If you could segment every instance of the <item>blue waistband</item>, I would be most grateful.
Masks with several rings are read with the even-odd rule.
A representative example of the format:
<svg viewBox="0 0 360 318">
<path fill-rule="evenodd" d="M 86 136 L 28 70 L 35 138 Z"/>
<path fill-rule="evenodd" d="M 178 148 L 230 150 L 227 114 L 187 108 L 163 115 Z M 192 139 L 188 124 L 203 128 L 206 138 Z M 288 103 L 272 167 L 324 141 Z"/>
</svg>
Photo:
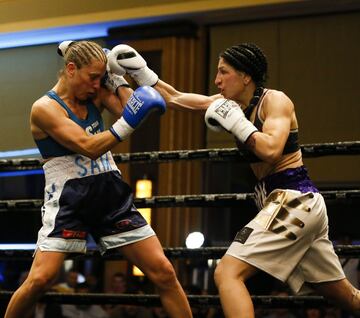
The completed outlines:
<svg viewBox="0 0 360 318">
<path fill-rule="evenodd" d="M 310 179 L 307 170 L 305 166 L 294 168 L 290 168 L 267 176 L 259 181 L 259 185 L 261 182 L 265 187 L 267 195 L 268 194 L 275 189 L 286 189 L 295 190 L 299 191 L 303 193 L 309 192 L 313 192 L 315 193 L 319 191 Z"/>
</svg>

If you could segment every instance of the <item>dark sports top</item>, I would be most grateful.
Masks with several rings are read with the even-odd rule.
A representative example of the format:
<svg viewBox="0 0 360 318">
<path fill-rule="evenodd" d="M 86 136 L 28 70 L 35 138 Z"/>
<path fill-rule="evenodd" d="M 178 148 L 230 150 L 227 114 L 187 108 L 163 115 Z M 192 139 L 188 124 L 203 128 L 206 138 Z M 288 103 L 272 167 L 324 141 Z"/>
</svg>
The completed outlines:
<svg viewBox="0 0 360 318">
<path fill-rule="evenodd" d="M 50 98 L 53 99 L 59 103 L 67 112 L 69 118 L 85 130 L 88 135 L 93 135 L 102 131 L 104 131 L 103 121 L 100 112 L 90 99 L 86 104 L 88 114 L 86 119 L 81 119 L 77 117 L 60 97 L 52 90 L 51 90 L 45 94 Z M 52 157 L 58 157 L 66 155 L 75 154 L 72 150 L 66 148 L 59 143 L 50 136 L 45 137 L 47 138 L 42 139 L 34 140 L 41 154 L 44 159 Z"/>
<path fill-rule="evenodd" d="M 283 152 L 283 155 L 293 153 L 299 150 L 300 148 L 298 140 L 298 129 L 291 129 L 288 138 L 285 144 Z M 260 116 L 261 107 L 263 102 L 264 97 L 269 90 L 267 89 L 266 91 L 265 89 L 257 108 L 255 118 L 254 125 L 258 130 L 258 131 L 262 132 L 263 122 Z M 239 150 L 244 151 L 246 160 L 252 163 L 258 162 L 262 161 L 256 155 L 251 152 L 247 152 L 245 149 L 244 145 L 235 137 L 236 144 Z"/>
</svg>

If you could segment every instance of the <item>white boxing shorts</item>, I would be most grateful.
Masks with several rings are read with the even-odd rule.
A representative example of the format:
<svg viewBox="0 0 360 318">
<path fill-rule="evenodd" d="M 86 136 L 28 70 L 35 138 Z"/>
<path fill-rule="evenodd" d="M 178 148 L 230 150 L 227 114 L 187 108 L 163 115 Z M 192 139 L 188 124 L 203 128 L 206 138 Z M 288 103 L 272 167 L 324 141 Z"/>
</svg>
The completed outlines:
<svg viewBox="0 0 360 318">
<path fill-rule="evenodd" d="M 98 245 L 101 253 L 105 253 L 109 249 L 115 248 L 139 241 L 155 235 L 154 231 L 137 210 L 133 204 L 133 196 L 131 188 L 122 180 L 120 172 L 115 163 L 109 151 L 96 160 L 77 154 L 53 158 L 44 164 L 45 182 L 44 204 L 42 208 L 42 221 L 43 225 L 38 234 L 37 248 L 43 251 L 56 251 L 70 253 L 85 253 L 88 234 L 91 234 Z"/>
<path fill-rule="evenodd" d="M 331 242 L 328 237 L 328 221 L 325 203 L 321 194 L 309 192 L 305 193 L 294 190 L 283 190 L 275 189 L 267 196 L 264 206 L 254 219 L 238 232 L 233 242 L 225 254 L 227 254 L 244 261 L 282 281 L 287 283 L 295 293 L 307 293 L 310 287 L 303 283 L 316 283 L 334 281 L 345 278 L 343 270 Z"/>
</svg>

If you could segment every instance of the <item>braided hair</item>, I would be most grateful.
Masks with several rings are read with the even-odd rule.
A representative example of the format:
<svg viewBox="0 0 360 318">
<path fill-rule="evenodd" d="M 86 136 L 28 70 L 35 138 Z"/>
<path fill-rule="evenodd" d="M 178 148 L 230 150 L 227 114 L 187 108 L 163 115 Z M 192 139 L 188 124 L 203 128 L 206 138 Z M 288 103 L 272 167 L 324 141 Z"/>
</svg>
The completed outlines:
<svg viewBox="0 0 360 318">
<path fill-rule="evenodd" d="M 267 60 L 265 55 L 260 48 L 256 45 L 252 43 L 243 43 L 238 45 L 230 47 L 220 54 L 220 57 L 224 59 L 227 63 L 239 71 L 242 71 L 251 76 L 256 86 L 252 99 L 251 99 L 248 107 L 244 110 L 245 116 L 249 119 L 254 109 L 258 103 L 263 93 L 264 89 L 263 87 L 266 81 L 267 77 Z"/>
<path fill-rule="evenodd" d="M 89 65 L 93 60 L 97 60 L 102 62 L 107 63 L 107 59 L 106 55 L 101 46 L 94 42 L 90 41 L 76 41 L 69 43 L 63 55 L 65 65 L 71 62 L 73 62 L 79 70 L 81 67 Z M 63 72 L 61 70 L 61 75 Z"/>
<path fill-rule="evenodd" d="M 260 48 L 256 45 L 252 43 L 241 43 L 241 44 L 229 47 L 223 52 L 220 55 L 226 62 L 237 70 L 242 71 L 246 73 L 251 76 L 257 87 L 264 86 L 267 76 L 267 60 L 265 55 Z"/>
</svg>

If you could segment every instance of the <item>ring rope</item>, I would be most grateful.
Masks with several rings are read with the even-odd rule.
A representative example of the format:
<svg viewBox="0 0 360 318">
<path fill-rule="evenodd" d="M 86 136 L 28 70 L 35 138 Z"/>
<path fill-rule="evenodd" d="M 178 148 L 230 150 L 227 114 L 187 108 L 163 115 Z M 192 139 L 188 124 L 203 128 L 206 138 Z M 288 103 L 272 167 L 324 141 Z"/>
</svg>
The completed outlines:
<svg viewBox="0 0 360 318">
<path fill-rule="evenodd" d="M 175 259 L 185 258 L 190 259 L 192 258 L 197 259 L 201 258 L 206 259 L 220 259 L 224 255 L 228 248 L 229 247 L 207 247 L 190 249 L 183 247 L 168 247 L 163 249 L 165 255 L 170 258 Z M 360 245 L 334 245 L 335 252 L 339 257 L 348 258 L 360 258 Z M 12 250 L 0 250 L 0 260 L 5 260 L 9 258 L 21 260 L 27 260 L 31 259 L 34 253 L 34 250 Z M 70 256 L 72 258 L 87 258 L 100 257 L 106 260 L 119 260 L 123 259 L 123 255 L 119 252 L 115 252 L 102 256 L 98 250 L 94 249 L 89 249 L 86 254 Z"/>
<path fill-rule="evenodd" d="M 226 194 L 210 194 L 188 195 L 155 196 L 147 198 L 134 198 L 134 204 L 139 208 L 170 207 L 210 207 L 239 206 L 243 201 L 254 200 L 254 193 L 228 193 Z M 6 212 L 10 210 L 15 211 L 37 211 L 43 204 L 43 199 L 27 199 L 25 200 L 0 200 L 0 212 Z M 360 189 L 356 189 L 352 190 L 340 190 L 322 191 L 321 193 L 326 200 L 341 200 L 360 199 Z"/>
<path fill-rule="evenodd" d="M 153 163 L 160 162 L 167 162 L 183 160 L 197 160 L 234 161 L 247 162 L 246 158 L 250 151 L 240 151 L 236 148 L 219 148 L 217 149 L 180 150 L 130 153 L 114 154 L 113 156 L 116 163 L 141 162 L 148 162 Z M 360 154 L 360 141 L 346 141 L 344 142 L 307 144 L 301 145 L 303 157 L 310 158 L 333 155 L 356 155 Z M 40 169 L 43 162 L 41 159 L 33 158 L 23 158 L 19 159 L 4 159 L 0 160 L 0 171 L 13 170 L 19 170 Z"/>
<path fill-rule="evenodd" d="M 112 294 L 90 293 L 65 293 L 47 292 L 40 300 L 40 302 L 66 304 L 111 304 L 116 305 L 121 304 L 145 306 L 161 306 L 160 296 L 152 294 L 145 295 L 133 294 Z M 290 308 L 307 308 L 323 306 L 328 306 L 331 304 L 321 296 L 251 296 L 253 302 L 255 306 L 265 308 L 281 308 L 285 307 Z M 219 295 L 209 295 L 205 296 L 199 295 L 187 295 L 190 305 L 195 307 L 207 307 L 211 306 L 220 307 Z M 13 293 L 9 291 L 0 291 L 0 302 L 8 302 Z"/>
<path fill-rule="evenodd" d="M 114 154 L 115 163 L 140 162 L 166 162 L 182 160 L 222 160 L 245 161 L 246 152 L 240 152 L 236 147 L 226 149 L 208 149 L 152 152 Z M 139 207 L 202 206 L 212 206 L 228 204 L 232 205 L 236 202 L 253 199 L 253 193 L 236 194 L 187 195 L 169 196 L 162 196 L 147 198 L 136 198 L 133 202 Z M 94 304 L 119 304 L 150 305 L 157 306 L 161 305 L 159 295 L 107 294 L 79 294 L 47 293 L 41 300 L 47 303 Z M 322 296 L 291 296 L 287 297 L 275 296 L 252 296 L 254 305 L 266 308 L 288 307 L 293 308 L 316 307 L 330 305 Z M 332 155 L 360 155 L 360 141 L 344 142 L 301 145 L 303 156 L 309 158 Z M 208 247 L 195 249 L 179 248 L 163 248 L 166 255 L 173 258 L 206 257 L 215 259 L 221 257 L 228 247 Z M 42 164 L 42 159 L 31 158 L 27 159 L 20 159 L 0 160 L 0 170 L 24 170 L 40 168 Z M 25 209 L 39 208 L 43 205 L 43 200 L 9 200 L 0 202 L 0 210 Z M 219 296 L 209 296 L 187 295 L 191 306 L 220 306 Z M 326 199 L 339 199 L 360 198 L 360 190 L 341 190 L 339 191 L 327 191 L 321 192 Z M 355 257 L 360 258 L 360 246 L 352 245 L 339 245 L 333 247 L 338 256 Z M 0 250 L 0 258 L 24 258 L 28 259 L 32 257 L 34 251 L 22 250 Z M 0 291 L 0 302 L 9 301 L 14 292 Z M 84 257 L 92 257 L 100 254 L 96 251 L 89 251 Z M 122 259 L 122 254 L 115 254 L 108 256 L 112 259 Z"/>
</svg>

